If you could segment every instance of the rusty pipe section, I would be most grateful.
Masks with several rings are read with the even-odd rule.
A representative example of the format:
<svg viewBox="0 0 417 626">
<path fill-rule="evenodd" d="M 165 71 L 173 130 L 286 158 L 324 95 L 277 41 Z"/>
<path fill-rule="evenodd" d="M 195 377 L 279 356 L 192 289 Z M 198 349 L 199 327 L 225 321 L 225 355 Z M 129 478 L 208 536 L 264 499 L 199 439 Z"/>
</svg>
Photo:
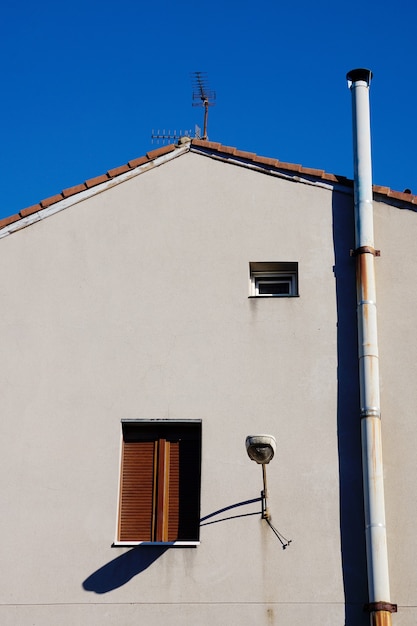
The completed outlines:
<svg viewBox="0 0 417 626">
<path fill-rule="evenodd" d="M 376 252 L 374 247 L 373 210 L 369 97 L 369 88 L 372 76 L 371 70 L 357 69 L 346 74 L 352 97 L 353 127 L 355 227 L 357 269 L 356 273 L 357 285 L 358 347 L 359 365 L 363 477 L 369 602 L 367 606 L 370 613 L 372 626 L 391 626 L 391 613 L 397 609 L 390 601 L 390 593 L 386 531 L 380 410 L 379 371 L 375 270 L 374 263 Z"/>
</svg>

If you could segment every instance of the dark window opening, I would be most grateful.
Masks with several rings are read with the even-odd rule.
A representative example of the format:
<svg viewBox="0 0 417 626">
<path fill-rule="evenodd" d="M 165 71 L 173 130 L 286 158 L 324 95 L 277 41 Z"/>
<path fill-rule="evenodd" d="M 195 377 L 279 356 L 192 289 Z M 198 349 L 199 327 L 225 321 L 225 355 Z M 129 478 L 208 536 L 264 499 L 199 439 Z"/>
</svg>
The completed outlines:
<svg viewBox="0 0 417 626">
<path fill-rule="evenodd" d="M 156 542 L 199 541 L 201 453 L 201 422 L 195 421 L 173 422 L 160 420 L 150 421 L 122 421 L 122 444 L 117 542 Z"/>
</svg>

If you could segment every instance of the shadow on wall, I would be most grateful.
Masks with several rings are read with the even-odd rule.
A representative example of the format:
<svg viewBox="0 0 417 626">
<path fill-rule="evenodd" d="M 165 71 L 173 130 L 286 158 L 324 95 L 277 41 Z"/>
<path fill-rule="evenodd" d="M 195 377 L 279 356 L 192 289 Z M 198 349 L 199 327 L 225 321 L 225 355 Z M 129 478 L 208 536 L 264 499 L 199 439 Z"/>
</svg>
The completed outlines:
<svg viewBox="0 0 417 626">
<path fill-rule="evenodd" d="M 135 548 L 119 556 L 96 571 L 87 578 L 83 583 L 84 590 L 94 592 L 98 594 L 104 594 L 124 585 L 132 578 L 146 569 L 166 551 L 169 547 L 161 546 L 147 546 L 143 548 Z"/>
<path fill-rule="evenodd" d="M 335 259 L 334 271 L 336 282 L 338 384 L 337 417 L 339 470 L 340 524 L 342 563 L 345 598 L 345 626 L 369 626 L 369 615 L 363 612 L 364 604 L 368 602 L 364 513 L 362 479 L 359 391 L 359 382 L 357 336 L 355 259 L 350 256 L 350 250 L 354 248 L 354 220 L 353 197 L 335 192 L 333 196 L 333 236 Z"/>
<path fill-rule="evenodd" d="M 102 594 L 107 593 L 126 584 L 131 579 L 145 570 L 167 551 L 173 546 L 150 546 L 148 545 L 135 548 L 119 556 L 96 571 L 85 580 L 82 585 L 84 590 Z M 261 497 L 256 498 L 233 504 L 216 511 L 204 517 L 200 521 L 200 526 L 208 524 L 221 522 L 235 518 L 261 514 L 261 510 L 257 511 L 230 516 L 210 522 L 205 521 L 226 511 L 251 504 L 261 502 Z"/>
<path fill-rule="evenodd" d="M 232 504 L 225 507 L 221 509 L 215 511 L 205 516 L 200 519 L 200 527 L 225 521 L 237 518 L 250 516 L 255 515 L 262 515 L 262 510 L 257 511 L 248 513 L 243 513 L 235 515 L 226 516 L 216 520 L 208 522 L 207 520 L 220 514 L 233 509 L 244 506 L 254 503 L 262 503 L 262 497 L 258 497 L 252 499 Z"/>
</svg>

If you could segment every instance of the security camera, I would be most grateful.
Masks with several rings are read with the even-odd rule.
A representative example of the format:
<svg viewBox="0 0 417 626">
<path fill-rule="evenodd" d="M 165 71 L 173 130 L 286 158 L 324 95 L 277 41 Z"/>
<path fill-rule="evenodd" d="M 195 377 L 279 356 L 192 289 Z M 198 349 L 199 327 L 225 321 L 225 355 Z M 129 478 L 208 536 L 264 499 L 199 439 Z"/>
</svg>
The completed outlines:
<svg viewBox="0 0 417 626">
<path fill-rule="evenodd" d="M 265 434 L 249 436 L 246 439 L 246 447 L 249 458 L 259 464 L 265 465 L 271 461 L 274 455 L 276 448 L 276 440 L 274 436 Z"/>
</svg>

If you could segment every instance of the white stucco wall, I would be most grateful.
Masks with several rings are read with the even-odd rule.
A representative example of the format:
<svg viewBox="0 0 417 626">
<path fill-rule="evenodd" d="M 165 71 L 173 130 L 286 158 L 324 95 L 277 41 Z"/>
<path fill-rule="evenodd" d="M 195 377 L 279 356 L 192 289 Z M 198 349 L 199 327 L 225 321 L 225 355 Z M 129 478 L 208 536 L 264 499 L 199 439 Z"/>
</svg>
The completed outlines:
<svg viewBox="0 0 417 626">
<path fill-rule="evenodd" d="M 415 611 L 416 602 L 417 574 L 415 565 L 417 557 L 414 523 L 416 515 L 417 489 L 415 470 L 416 464 L 417 432 L 415 415 L 417 403 L 417 345 L 416 322 L 417 300 L 417 260 L 415 252 L 417 213 L 409 210 L 395 208 L 379 202 L 375 207 L 375 232 L 381 255 L 376 264 L 378 287 L 378 321 L 380 344 L 381 405 L 382 409 L 386 500 L 391 585 L 393 601 L 398 603 L 400 609 L 394 624 L 412 624 L 417 618 Z"/>
<path fill-rule="evenodd" d="M 3 498 L 0 603 L 1 624 L 210 624 L 345 625 L 345 578 L 351 576 L 342 563 L 338 423 L 338 321 L 334 237 L 346 247 L 346 259 L 340 262 L 349 290 L 353 279 L 347 250 L 354 246 L 350 215 L 351 196 L 271 177 L 190 153 L 111 189 L 0 241 L 1 361 L 1 491 Z M 121 418 L 202 418 L 203 424 L 201 518 L 232 505 L 258 497 L 262 486 L 261 470 L 245 456 L 245 435 L 270 431 L 278 440 L 276 457 L 268 468 L 272 524 L 293 542 L 286 551 L 259 515 L 221 519 L 259 511 L 258 503 L 237 507 L 203 521 L 198 549 L 170 549 L 151 562 L 151 552 L 110 548 L 115 532 Z M 416 296 L 407 296 L 408 313 L 401 323 L 395 322 L 407 281 L 406 267 L 417 222 L 416 214 L 377 204 L 376 232 L 384 255 L 378 261 L 378 280 L 383 286 L 382 351 L 395 353 L 396 358 L 382 364 L 383 398 L 388 408 L 387 485 L 391 543 L 397 542 L 397 530 L 412 543 L 413 501 L 405 493 L 411 470 L 397 465 L 412 465 L 415 434 L 408 392 L 413 396 L 414 347 L 405 356 L 397 344 L 408 340 Z M 248 299 L 249 261 L 299 261 L 299 298 Z M 417 582 L 412 568 L 416 550 L 405 542 L 392 555 L 394 602 L 409 603 Z M 397 399 L 387 380 L 402 381 L 401 410 L 394 416 Z M 362 597 L 353 598 L 362 625 Z M 340 232 L 333 233 L 334 212 L 340 219 Z M 386 295 L 393 280 L 397 299 Z M 404 615 L 394 623 L 406 624 Z M 401 269 L 397 263 L 401 244 Z"/>
</svg>

